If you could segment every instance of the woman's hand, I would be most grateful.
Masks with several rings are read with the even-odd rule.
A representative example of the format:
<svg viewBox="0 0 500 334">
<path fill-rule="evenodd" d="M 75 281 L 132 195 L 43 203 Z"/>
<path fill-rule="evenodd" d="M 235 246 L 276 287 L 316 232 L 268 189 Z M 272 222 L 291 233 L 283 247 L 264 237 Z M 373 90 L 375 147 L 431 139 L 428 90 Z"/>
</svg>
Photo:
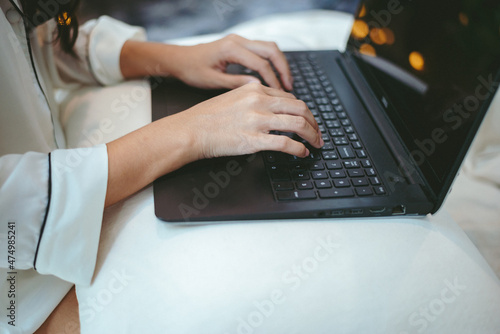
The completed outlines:
<svg viewBox="0 0 500 334">
<path fill-rule="evenodd" d="M 121 70 L 125 78 L 153 75 L 165 76 L 172 75 L 176 77 L 190 85 L 202 88 L 224 88 L 233 89 L 258 80 L 254 76 L 229 74 L 225 72 L 228 64 L 233 63 L 240 64 L 259 73 L 266 83 L 272 88 L 290 90 L 292 89 L 292 77 L 285 57 L 274 42 L 254 41 L 248 40 L 240 36 L 232 34 L 215 42 L 190 46 L 180 46 L 146 42 L 128 41 L 123 46 L 120 59 Z M 279 72 L 279 79 L 274 72 L 272 66 Z"/>
<path fill-rule="evenodd" d="M 195 141 L 191 152 L 197 152 L 195 159 L 209 158 L 223 156 L 248 154 L 264 150 L 279 151 L 305 158 L 310 153 L 304 144 L 285 136 L 269 134 L 274 130 L 295 133 L 308 142 L 314 147 L 319 148 L 324 144 L 322 140 L 318 125 L 304 102 L 296 99 L 292 94 L 264 86 L 258 83 L 251 83 L 201 103 L 189 109 L 169 118 L 176 117 L 179 124 L 187 124 L 184 130 L 191 133 Z"/>
<path fill-rule="evenodd" d="M 308 156 L 309 151 L 304 144 L 284 136 L 269 134 L 273 130 L 296 133 L 314 147 L 319 148 L 324 144 L 317 123 L 304 102 L 296 99 L 293 95 L 279 90 L 263 86 L 259 83 L 251 83 L 201 103 L 187 110 L 171 116 L 163 118 L 108 144 L 109 178 L 105 205 L 110 205 L 132 194 L 164 174 L 171 172 L 194 160 L 230 155 L 248 154 L 263 150 L 279 151 L 302 157 Z"/>
</svg>

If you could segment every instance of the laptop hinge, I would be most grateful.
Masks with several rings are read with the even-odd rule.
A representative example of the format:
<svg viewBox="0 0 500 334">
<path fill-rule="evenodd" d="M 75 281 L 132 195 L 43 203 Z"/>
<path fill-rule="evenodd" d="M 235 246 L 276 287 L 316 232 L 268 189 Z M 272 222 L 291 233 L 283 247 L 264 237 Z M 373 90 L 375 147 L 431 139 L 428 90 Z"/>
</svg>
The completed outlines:
<svg viewBox="0 0 500 334">
<path fill-rule="evenodd" d="M 437 197 L 423 175 L 417 164 L 413 159 L 408 149 L 401 138 L 398 134 L 392 122 L 384 110 L 383 101 L 379 101 L 370 89 L 370 85 L 363 76 L 352 56 L 348 51 L 342 53 L 342 58 L 337 58 L 337 62 L 373 121 L 390 151 L 396 162 L 398 167 L 399 175 L 388 175 L 389 178 L 403 177 L 408 183 L 419 185 L 422 190 L 428 198 L 435 200 Z"/>
</svg>

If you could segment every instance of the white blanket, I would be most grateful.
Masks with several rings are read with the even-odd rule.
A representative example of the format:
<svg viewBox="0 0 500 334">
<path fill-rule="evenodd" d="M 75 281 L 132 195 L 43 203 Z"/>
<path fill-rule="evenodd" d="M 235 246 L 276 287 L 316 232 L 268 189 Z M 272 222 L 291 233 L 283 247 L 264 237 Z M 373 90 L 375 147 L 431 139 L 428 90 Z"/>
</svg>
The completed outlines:
<svg viewBox="0 0 500 334">
<path fill-rule="evenodd" d="M 150 187 L 106 211 L 94 281 L 90 287 L 77 287 L 83 333 L 333 333 L 468 333 L 472 332 L 493 333 L 500 329 L 500 282 L 481 255 L 445 209 L 434 217 L 417 219 L 300 220 L 294 221 L 238 222 L 227 224 L 188 227 L 171 225 L 157 220 L 154 215 L 152 191 Z M 69 144 L 77 147 L 93 133 L 96 142 L 108 142 L 150 121 L 150 94 L 143 81 L 135 81 L 109 88 L 87 88 L 74 94 L 65 107 L 64 122 Z M 229 30 L 251 38 L 276 40 L 282 49 L 343 48 L 353 19 L 345 14 L 326 11 L 278 15 L 238 26 Z M 476 150 L 470 155 L 471 183 L 481 168 L 496 169 L 498 155 L 483 163 L 483 154 L 489 155 L 490 147 L 478 140 Z M 212 40 L 220 36 L 210 35 L 177 41 L 187 44 Z M 104 116 L 115 126 L 105 132 L 98 126 Z M 476 210 L 478 205 L 462 202 L 452 208 Z M 134 97 L 137 108 L 127 108 L 124 96 Z M 470 196 L 479 202 L 482 194 L 475 193 Z M 453 192 L 449 199 L 462 200 Z M 470 219 L 484 213 L 473 212 Z M 455 210 L 451 215 L 462 217 Z"/>
</svg>

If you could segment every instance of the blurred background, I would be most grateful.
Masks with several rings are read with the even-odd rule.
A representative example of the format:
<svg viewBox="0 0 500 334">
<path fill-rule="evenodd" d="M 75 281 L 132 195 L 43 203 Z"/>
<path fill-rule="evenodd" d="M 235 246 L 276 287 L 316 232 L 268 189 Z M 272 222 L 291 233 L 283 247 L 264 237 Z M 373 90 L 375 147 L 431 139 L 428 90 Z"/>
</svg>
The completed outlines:
<svg viewBox="0 0 500 334">
<path fill-rule="evenodd" d="M 313 9 L 325 9 L 336 10 L 354 13 L 358 0 L 352 0 L 216 0 L 108 0 L 82 0 L 80 7 L 80 22 L 103 15 L 108 15 L 130 24 L 146 27 L 149 39 L 155 41 L 195 35 L 220 32 L 236 24 L 256 18 L 275 13 L 294 12 Z"/>
</svg>

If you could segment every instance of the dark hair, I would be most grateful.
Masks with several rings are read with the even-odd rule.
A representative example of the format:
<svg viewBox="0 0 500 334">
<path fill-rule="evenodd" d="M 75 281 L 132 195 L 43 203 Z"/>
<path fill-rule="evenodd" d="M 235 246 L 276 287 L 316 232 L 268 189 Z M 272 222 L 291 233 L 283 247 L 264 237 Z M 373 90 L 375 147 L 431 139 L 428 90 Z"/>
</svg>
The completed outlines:
<svg viewBox="0 0 500 334">
<path fill-rule="evenodd" d="M 25 23 L 29 30 L 51 19 L 55 19 L 57 23 L 57 35 L 54 42 L 59 42 L 62 50 L 67 53 L 75 57 L 77 57 L 73 49 L 75 43 L 78 35 L 78 22 L 76 14 L 80 0 L 21 0 L 24 12 L 26 18 Z"/>
</svg>

